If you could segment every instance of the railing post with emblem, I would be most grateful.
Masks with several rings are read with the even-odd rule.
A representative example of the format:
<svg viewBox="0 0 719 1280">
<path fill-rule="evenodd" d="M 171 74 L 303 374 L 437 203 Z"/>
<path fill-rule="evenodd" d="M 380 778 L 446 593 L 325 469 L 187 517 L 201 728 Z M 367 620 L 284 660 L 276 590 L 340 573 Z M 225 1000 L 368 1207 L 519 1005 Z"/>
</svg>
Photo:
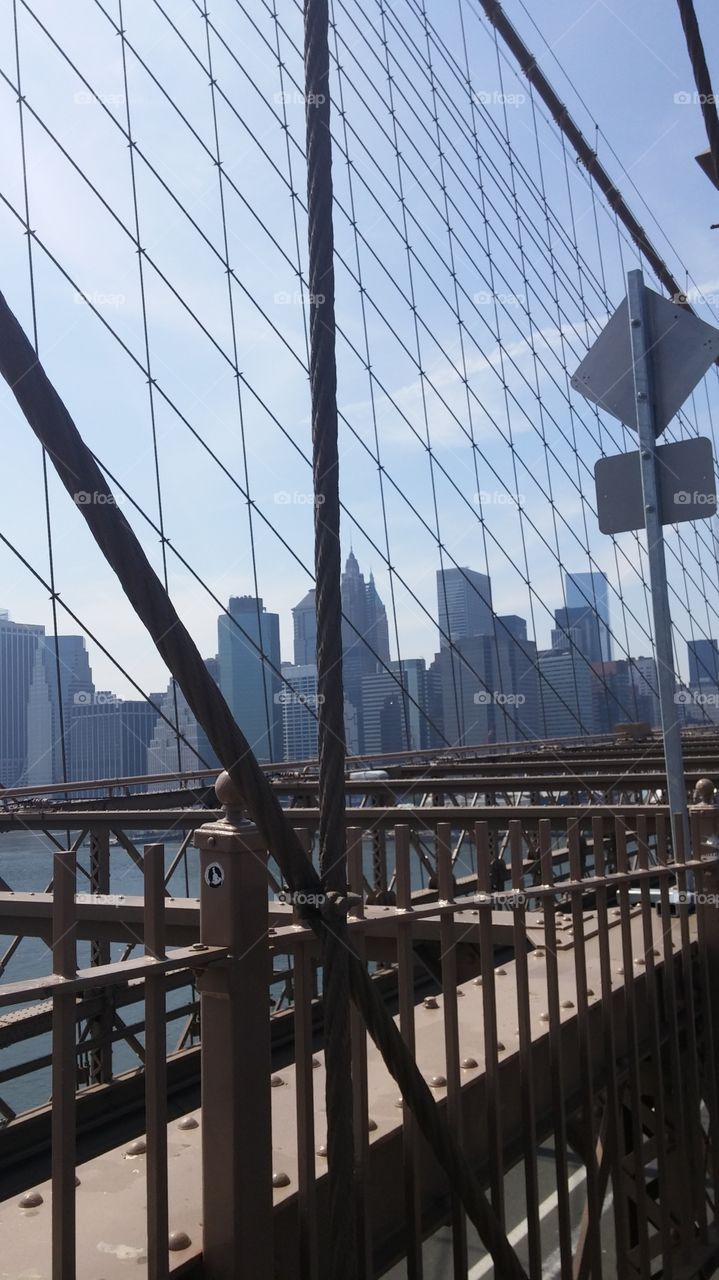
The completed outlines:
<svg viewBox="0 0 719 1280">
<path fill-rule="evenodd" d="M 201 826 L 193 837 L 200 856 L 200 944 L 229 947 L 230 958 L 214 963 L 198 975 L 197 984 L 201 999 L 203 1274 L 209 1280 L 227 1280 L 246 1276 L 256 1280 L 272 1280 L 272 1129 L 271 1125 L 267 852 L 256 826 L 243 818 L 242 801 L 226 773 L 221 774 L 215 787 L 225 813 L 221 820 Z"/>
</svg>

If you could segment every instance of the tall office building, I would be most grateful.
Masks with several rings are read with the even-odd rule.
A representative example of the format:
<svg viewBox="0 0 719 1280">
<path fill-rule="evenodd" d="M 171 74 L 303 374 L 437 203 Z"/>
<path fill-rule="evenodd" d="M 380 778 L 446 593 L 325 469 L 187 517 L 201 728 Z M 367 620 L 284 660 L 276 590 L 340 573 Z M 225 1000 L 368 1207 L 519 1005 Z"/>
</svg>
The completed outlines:
<svg viewBox="0 0 719 1280">
<path fill-rule="evenodd" d="M 73 708 L 80 702 L 91 702 L 94 692 L 92 675 L 84 638 L 79 636 L 42 637 L 36 648 L 28 697 L 26 783 L 30 786 L 40 786 L 72 779 L 72 764 L 70 759 L 68 735 Z"/>
<path fill-rule="evenodd" d="M 566 606 L 569 611 L 579 609 L 589 611 L 591 622 L 595 629 L 598 642 L 599 661 L 612 661 L 610 626 L 608 579 L 602 571 L 565 574 L 565 586 Z"/>
<path fill-rule="evenodd" d="M 282 714 L 283 760 L 315 760 L 318 755 L 318 726 L 317 669 L 314 664 L 296 664 L 282 663 L 282 674 L 284 682 L 276 696 Z M 358 754 L 356 710 L 345 697 L 344 709 L 345 744 L 348 754 Z"/>
<path fill-rule="evenodd" d="M 20 785 L 24 782 L 28 752 L 28 700 L 37 648 L 45 633 L 43 626 L 12 622 L 4 609 L 0 614 L 0 786 Z"/>
<path fill-rule="evenodd" d="M 365 676 L 374 674 L 390 661 L 388 625 L 385 608 L 379 596 L 372 574 L 367 582 L 360 570 L 355 554 L 350 551 L 341 580 L 341 592 L 343 616 L 342 626 L 343 672 L 345 695 L 357 713 L 359 749 L 364 750 L 364 738 L 362 696 L 362 681 Z"/>
<path fill-rule="evenodd" d="M 574 659 L 571 652 L 552 649 L 538 653 L 538 662 L 540 678 L 540 736 L 549 738 L 578 736 L 595 732 L 594 683 L 596 678 L 589 665 Z"/>
<path fill-rule="evenodd" d="M 719 686 L 719 648 L 715 639 L 701 639 L 687 642 L 689 674 L 689 685 L 693 688 L 697 688 L 703 685 Z"/>
<path fill-rule="evenodd" d="M 633 680 L 637 704 L 637 720 L 649 723 L 651 727 L 659 727 L 661 723 L 658 693 L 658 681 L 655 661 L 653 657 L 640 657 L 630 659 Z"/>
<path fill-rule="evenodd" d="M 592 609 L 584 608 L 562 608 L 555 611 L 555 627 L 551 633 L 552 650 L 571 652 L 579 663 L 583 660 L 590 663 L 599 663 L 603 661 L 602 650 L 602 639 L 598 622 L 598 616 Z"/>
<path fill-rule="evenodd" d="M 445 649 L 442 654 L 442 686 L 445 735 L 450 744 L 472 746 L 537 738 L 539 731 L 539 693 L 536 646 L 526 638 L 526 623 L 512 615 L 497 618 L 496 634 L 467 637 L 456 640 L 454 650 Z"/>
<path fill-rule="evenodd" d="M 303 598 L 292 610 L 293 618 L 294 642 L 294 665 L 301 666 L 312 664 L 316 664 L 317 656 L 316 611 L 316 594 L 315 589 L 310 589 Z"/>
<path fill-rule="evenodd" d="M 157 702 L 162 715 L 156 716 L 147 752 L 147 773 L 152 774 L 185 771 L 190 772 L 194 769 L 221 768 L 219 762 L 203 728 L 199 725 L 180 690 L 172 678 L 167 689 Z M 219 665 L 216 658 L 205 660 L 205 664 L 214 681 L 219 684 Z M 175 707 L 177 707 L 177 721 L 180 737 L 178 745 L 178 734 L 175 729 Z"/>
<path fill-rule="evenodd" d="M 424 659 L 403 659 L 401 663 L 394 661 L 389 664 L 390 672 L 383 669 L 362 679 L 362 700 L 364 723 L 364 751 L 368 754 L 395 753 L 425 749 L 429 744 L 429 737 L 426 713 L 426 665 Z"/>
<path fill-rule="evenodd" d="M 140 777 L 148 772 L 148 750 L 157 716 L 157 708 L 145 700 L 122 700 L 107 692 L 95 692 L 90 701 L 73 704 L 67 732 L 68 753 L 73 781 L 87 781 L 123 777 Z"/>
<path fill-rule="evenodd" d="M 443 651 L 435 654 L 433 660 L 427 668 L 425 680 L 426 700 L 426 713 L 427 747 L 431 749 L 442 747 L 445 743 L 444 713 L 442 676 L 443 662 Z"/>
<path fill-rule="evenodd" d="M 447 648 L 450 643 L 466 637 L 493 634 L 493 619 L 490 580 L 488 576 L 467 568 L 439 569 L 436 574 L 438 607 L 438 619 L 440 631 L 440 649 Z"/>
<path fill-rule="evenodd" d="M 250 596 L 230 597 L 227 614 L 220 615 L 218 622 L 219 685 L 236 721 L 258 760 L 268 762 L 282 760 L 282 714 L 275 696 L 281 688 L 279 672 L 281 666 L 279 620 L 278 614 L 267 612 L 262 600 Z"/>
</svg>

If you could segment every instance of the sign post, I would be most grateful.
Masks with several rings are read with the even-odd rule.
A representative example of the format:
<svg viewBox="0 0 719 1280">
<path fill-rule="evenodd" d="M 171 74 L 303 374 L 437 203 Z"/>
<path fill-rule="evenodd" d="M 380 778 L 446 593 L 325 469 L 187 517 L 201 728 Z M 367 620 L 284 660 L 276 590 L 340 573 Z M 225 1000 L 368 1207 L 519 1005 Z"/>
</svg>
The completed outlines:
<svg viewBox="0 0 719 1280">
<path fill-rule="evenodd" d="M 652 343 L 642 270 L 628 272 L 628 306 L 641 476 L 654 628 L 655 650 L 661 722 L 666 764 L 668 800 L 673 831 L 675 856 L 678 845 L 678 833 L 673 827 L 680 814 L 686 856 L 690 856 L 689 828 L 679 709 L 675 701 L 676 683 L 673 655 L 671 621 L 667 581 L 657 456 L 652 360 Z"/>
</svg>

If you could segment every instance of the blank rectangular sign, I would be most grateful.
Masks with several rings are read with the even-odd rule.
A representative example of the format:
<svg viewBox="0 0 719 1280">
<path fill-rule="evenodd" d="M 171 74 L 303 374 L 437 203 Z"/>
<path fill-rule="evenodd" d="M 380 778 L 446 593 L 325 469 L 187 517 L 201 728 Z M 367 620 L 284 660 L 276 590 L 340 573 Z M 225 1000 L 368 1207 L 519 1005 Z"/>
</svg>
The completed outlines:
<svg viewBox="0 0 719 1280">
<path fill-rule="evenodd" d="M 706 518 L 715 515 L 717 502 L 712 447 L 709 438 L 697 437 L 684 441 L 658 446 L 656 450 L 659 480 L 659 493 L 662 524 L 671 524 Z M 602 533 L 611 534 L 643 529 L 645 525 L 639 451 L 599 459 L 594 467 L 599 526 Z"/>
</svg>

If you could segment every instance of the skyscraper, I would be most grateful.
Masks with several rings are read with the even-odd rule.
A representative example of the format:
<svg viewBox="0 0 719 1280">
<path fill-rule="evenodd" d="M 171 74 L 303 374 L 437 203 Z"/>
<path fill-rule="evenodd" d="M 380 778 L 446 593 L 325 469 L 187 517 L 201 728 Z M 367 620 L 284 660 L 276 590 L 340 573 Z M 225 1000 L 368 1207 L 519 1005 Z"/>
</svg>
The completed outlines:
<svg viewBox="0 0 719 1280">
<path fill-rule="evenodd" d="M 219 615 L 218 627 L 219 682 L 223 695 L 257 759 L 264 762 L 282 760 L 282 723 L 281 708 L 275 697 L 281 686 L 279 672 L 281 663 L 280 648 L 279 616 L 265 609 L 262 599 L 245 596 L 229 598 L 228 614 Z"/>
<path fill-rule="evenodd" d="M 467 568 L 450 568 L 437 571 L 438 620 L 440 631 L 440 648 L 447 648 L 449 643 L 466 637 L 493 634 L 493 623 L 491 585 L 488 576 Z"/>
<path fill-rule="evenodd" d="M 78 696 L 89 701 L 95 692 L 84 637 L 78 636 L 42 637 L 36 649 L 28 697 L 26 782 L 30 787 L 64 781 L 64 772 L 69 780 L 73 779 L 68 747 L 68 735 L 71 717 Z M 65 747 L 63 751 L 63 732 L 65 736 Z"/>
<path fill-rule="evenodd" d="M 341 581 L 341 593 L 343 614 L 342 631 L 344 689 L 347 698 L 357 712 L 359 749 L 364 751 L 362 693 L 362 681 L 365 676 L 374 674 L 390 661 L 388 626 L 385 608 L 376 589 L 373 576 L 366 583 L 354 553 L 350 551 Z"/>
<path fill-rule="evenodd" d="M 581 572 L 572 574 L 565 574 L 565 586 L 566 606 L 568 610 L 583 610 L 588 611 L 591 626 L 595 628 L 598 642 L 599 656 L 597 660 L 612 661 L 608 593 L 608 580 L 604 572 Z"/>
<path fill-rule="evenodd" d="M 89 701 L 74 704 L 70 713 L 67 735 L 68 753 L 73 781 L 85 781 L 123 777 L 140 777 L 148 772 L 148 749 L 157 715 L 157 709 L 145 700 L 122 700 L 110 693 L 96 692 Z"/>
<path fill-rule="evenodd" d="M 715 639 L 701 639 L 687 642 L 689 673 L 689 685 L 693 688 L 706 684 L 714 686 L 719 685 L 719 648 Z"/>
<path fill-rule="evenodd" d="M 538 653 L 540 680 L 540 737 L 551 738 L 595 733 L 594 685 L 596 678 L 589 665 L 581 661 L 574 661 L 571 651 L 549 650 Z"/>
<path fill-rule="evenodd" d="M 159 699 L 159 706 L 162 715 L 156 716 L 147 752 L 147 770 L 149 774 L 178 772 L 178 739 L 175 727 L 175 704 L 177 707 L 177 724 L 181 735 L 179 745 L 179 765 L 180 771 L 221 767 L 203 729 L 199 725 L 180 690 L 172 678 L 166 691 Z M 217 658 L 206 659 L 205 665 L 213 678 L 218 683 L 219 669 Z"/>
<path fill-rule="evenodd" d="M 565 651 L 573 654 L 577 662 L 599 663 L 603 661 L 601 643 L 601 636 L 597 616 L 592 608 L 562 608 L 555 611 L 555 628 L 551 632 L 552 650 Z"/>
<path fill-rule="evenodd" d="M 28 750 L 27 732 L 28 698 L 37 648 L 44 635 L 44 626 L 11 622 L 6 610 L 0 614 L 0 784 L 4 786 L 21 785 L 24 780 Z"/>
<path fill-rule="evenodd" d="M 294 665 L 301 666 L 312 664 L 316 664 L 317 655 L 316 650 L 317 641 L 316 628 L 316 596 L 315 589 L 310 589 L 303 598 L 292 610 L 294 635 Z"/>
<path fill-rule="evenodd" d="M 390 672 L 382 669 L 362 679 L 362 700 L 364 723 L 364 750 L 368 755 L 422 749 L 430 743 L 426 713 L 426 665 L 424 659 L 403 659 L 401 664 L 395 661 L 390 663 Z"/>
<path fill-rule="evenodd" d="M 533 739 L 540 733 L 539 694 L 536 645 L 526 638 L 526 622 L 512 615 L 497 618 L 496 634 L 474 636 L 458 639 L 453 650 L 445 649 L 441 654 L 445 735 L 451 744 L 470 746 Z"/>
</svg>

